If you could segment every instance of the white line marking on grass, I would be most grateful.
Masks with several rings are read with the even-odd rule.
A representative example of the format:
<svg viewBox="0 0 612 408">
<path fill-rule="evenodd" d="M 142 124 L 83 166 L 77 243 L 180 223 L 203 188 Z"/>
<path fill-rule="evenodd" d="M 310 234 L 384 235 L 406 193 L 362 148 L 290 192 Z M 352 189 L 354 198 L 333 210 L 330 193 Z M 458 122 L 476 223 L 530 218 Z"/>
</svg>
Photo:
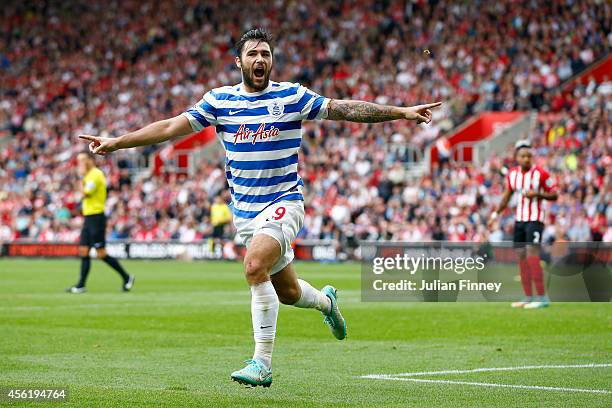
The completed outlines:
<svg viewBox="0 0 612 408">
<path fill-rule="evenodd" d="M 580 392 L 587 393 L 608 394 L 612 394 L 612 391 L 607 390 L 589 389 L 572 388 L 558 387 L 538 386 L 507 384 L 472 382 L 463 381 L 445 380 L 423 379 L 399 377 L 386 377 L 380 379 L 389 380 L 404 381 L 424 383 L 439 383 L 450 384 L 467 385 L 489 387 L 509 388 L 530 389 L 545 390 L 567 392 Z"/>
<path fill-rule="evenodd" d="M 591 363 L 587 364 L 567 365 L 538 365 L 526 366 L 481 368 L 462 370 L 451 370 L 435 371 L 389 374 L 373 374 L 361 376 L 361 378 L 370 378 L 381 379 L 389 377 L 409 377 L 429 375 L 461 374 L 469 373 L 482 372 L 507 371 L 529 370 L 536 369 L 556 369 L 579 368 L 593 368 L 612 367 L 612 364 L 604 363 Z"/>
<path fill-rule="evenodd" d="M 427 383 L 438 383 L 464 385 L 505 388 L 531 389 L 567 392 L 577 392 L 603 394 L 612 394 L 611 390 L 588 389 L 576 388 L 513 384 L 503 384 L 448 380 L 409 378 L 410 377 L 437 375 L 462 374 L 485 372 L 514 371 L 540 369 L 558 369 L 581 368 L 601 368 L 612 367 L 612 364 L 606 363 L 591 363 L 587 364 L 563 365 L 540 365 L 509 367 L 501 367 L 481 368 L 461 370 L 451 370 L 435 371 L 417 372 L 393 374 L 373 374 L 361 376 L 360 378 L 367 379 L 373 379 Z"/>
</svg>

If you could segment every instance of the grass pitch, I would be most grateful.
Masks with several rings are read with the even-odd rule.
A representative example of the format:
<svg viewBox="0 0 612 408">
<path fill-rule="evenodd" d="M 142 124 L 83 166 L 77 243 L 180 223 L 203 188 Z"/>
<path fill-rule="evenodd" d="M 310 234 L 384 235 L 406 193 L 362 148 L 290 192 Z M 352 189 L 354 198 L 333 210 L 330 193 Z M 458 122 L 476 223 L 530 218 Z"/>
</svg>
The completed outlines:
<svg viewBox="0 0 612 408">
<path fill-rule="evenodd" d="M 541 367 L 527 370 L 483 371 L 409 376 L 426 382 L 360 377 L 369 374 L 390 374 L 505 367 L 596 364 L 612 364 L 612 309 L 609 304 L 554 304 L 548 310 L 512 310 L 507 303 L 360 303 L 360 268 L 358 264 L 329 265 L 299 262 L 296 268 L 301 277 L 320 287 L 329 282 L 339 288 L 340 304 L 349 326 L 349 338 L 341 343 L 332 337 L 318 312 L 281 306 L 273 364 L 274 378 L 271 389 L 248 389 L 230 381 L 228 375 L 250 357 L 253 349 L 250 316 L 250 294 L 238 263 L 221 262 L 123 261 L 126 268 L 137 277 L 133 293 L 120 293 L 120 278 L 104 264 L 94 260 L 86 295 L 69 295 L 62 291 L 77 280 L 78 260 L 0 260 L 0 386 L 20 387 L 65 386 L 70 390 L 70 402 L 53 406 L 154 407 L 209 407 L 274 406 L 301 407 L 330 406 L 431 407 L 562 406 L 581 407 L 612 406 L 612 365 L 582 368 Z M 24 403 L 20 406 L 44 406 L 48 403 Z"/>
</svg>

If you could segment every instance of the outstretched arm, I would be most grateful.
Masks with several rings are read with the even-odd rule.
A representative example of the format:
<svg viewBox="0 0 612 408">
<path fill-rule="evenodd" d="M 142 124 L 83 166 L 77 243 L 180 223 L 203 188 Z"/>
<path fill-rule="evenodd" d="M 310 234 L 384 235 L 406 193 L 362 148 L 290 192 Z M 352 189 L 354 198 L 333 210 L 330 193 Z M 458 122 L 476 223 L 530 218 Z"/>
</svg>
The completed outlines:
<svg viewBox="0 0 612 408">
<path fill-rule="evenodd" d="M 188 119 L 182 114 L 172 118 L 155 122 L 138 130 L 116 138 L 97 137 L 90 135 L 78 135 L 82 139 L 90 141 L 89 148 L 92 153 L 103 155 L 112 152 L 116 150 L 159 143 L 194 132 Z"/>
<path fill-rule="evenodd" d="M 369 123 L 373 123 L 396 120 L 399 119 L 414 120 L 418 123 L 430 123 L 432 115 L 431 109 L 441 106 L 441 102 L 427 104 L 408 107 L 398 107 L 378 104 L 369 102 L 353 100 L 331 100 L 327 108 L 327 119 L 332 120 L 343 120 L 355 122 Z"/>
</svg>

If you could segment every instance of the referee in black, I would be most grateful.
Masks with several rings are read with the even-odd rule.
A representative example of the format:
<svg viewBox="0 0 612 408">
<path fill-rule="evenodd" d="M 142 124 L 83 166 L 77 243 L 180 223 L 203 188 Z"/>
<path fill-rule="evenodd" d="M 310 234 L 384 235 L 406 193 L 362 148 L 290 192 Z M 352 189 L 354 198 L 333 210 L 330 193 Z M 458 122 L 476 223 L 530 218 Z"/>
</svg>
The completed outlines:
<svg viewBox="0 0 612 408">
<path fill-rule="evenodd" d="M 67 289 L 69 293 L 78 294 L 86 292 L 85 287 L 91 264 L 89 254 L 91 247 L 96 249 L 98 259 L 101 259 L 118 273 L 123 280 L 122 291 L 129 291 L 133 286 L 135 280 L 133 275 L 128 275 L 118 261 L 106 253 L 105 246 L 106 217 L 104 212 L 107 194 L 106 180 L 103 172 L 96 166 L 92 155 L 88 152 L 83 152 L 78 154 L 77 158 L 79 174 L 83 177 L 82 186 L 83 199 L 82 204 L 82 213 L 84 217 L 84 224 L 81 232 L 79 249 L 81 260 L 80 278 L 77 284 Z"/>
</svg>

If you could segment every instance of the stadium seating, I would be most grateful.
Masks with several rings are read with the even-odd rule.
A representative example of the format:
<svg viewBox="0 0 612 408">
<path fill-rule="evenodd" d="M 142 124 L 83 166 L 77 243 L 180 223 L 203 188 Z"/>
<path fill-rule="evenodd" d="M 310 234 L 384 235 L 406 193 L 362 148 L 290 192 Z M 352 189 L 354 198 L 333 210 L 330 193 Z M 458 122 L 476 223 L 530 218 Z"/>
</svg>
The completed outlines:
<svg viewBox="0 0 612 408">
<path fill-rule="evenodd" d="M 178 113 L 198 100 L 207 88 L 241 81 L 232 59 L 231 45 L 246 27 L 237 26 L 232 16 L 240 11 L 277 34 L 274 78 L 300 82 L 325 96 L 403 105 L 439 100 L 446 102 L 431 126 L 420 127 L 402 122 L 374 125 L 325 122 L 306 124 L 300 170 L 306 184 L 307 215 L 301 238 L 334 238 L 350 247 L 360 239 L 455 240 L 508 239 L 508 215 L 489 237 L 483 223 L 504 184 L 501 168 L 512 160 L 509 156 L 492 157 L 478 168 L 451 162 L 437 172 L 417 182 L 406 182 L 404 163 L 409 152 L 389 148 L 406 144 L 421 149 L 477 112 L 537 109 L 540 113 L 532 136 L 540 159 L 558 178 L 562 195 L 548 213 L 560 231 L 546 230 L 546 236 L 563 236 L 572 240 L 601 239 L 612 241 L 610 194 L 612 94 L 610 81 L 577 86 L 570 95 L 559 91 L 560 84 L 606 55 L 612 45 L 610 2 L 573 1 L 538 7 L 527 1 L 468 2 L 457 4 L 448 1 L 396 3 L 363 1 L 364 7 L 352 9 L 348 3 L 292 2 L 278 9 L 264 9 L 259 3 L 215 2 L 205 5 L 187 2 L 129 1 L 112 3 L 68 1 L 43 5 L 12 2 L 0 12 L 0 134 L 9 133 L 0 139 L 0 241 L 22 239 L 77 241 L 80 224 L 74 155 L 84 147 L 74 139 L 80 133 L 117 135 Z M 99 160 L 112 184 L 108 206 L 110 238 L 199 240 L 212 234 L 208 213 L 214 195 L 227 194 L 221 162 L 203 163 L 200 175 L 189 179 L 179 175 L 135 177 L 136 155 L 149 156 L 155 147 L 119 154 L 120 160 Z"/>
</svg>

